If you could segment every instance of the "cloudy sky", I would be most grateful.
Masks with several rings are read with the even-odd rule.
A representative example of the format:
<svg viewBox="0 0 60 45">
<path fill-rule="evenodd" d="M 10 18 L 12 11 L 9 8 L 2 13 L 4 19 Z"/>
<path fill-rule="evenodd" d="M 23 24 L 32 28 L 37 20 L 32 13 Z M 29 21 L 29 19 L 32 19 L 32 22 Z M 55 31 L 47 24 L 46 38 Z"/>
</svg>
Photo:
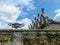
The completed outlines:
<svg viewBox="0 0 60 45">
<path fill-rule="evenodd" d="M 57 21 L 60 21 L 60 0 L 0 0 L 0 29 L 10 29 L 11 27 L 7 24 L 10 23 L 17 22 L 26 24 L 25 25 L 25 26 L 21 28 L 26 29 L 28 29 L 28 25 L 30 24 L 33 19 L 34 21 L 34 17 L 36 17 L 39 12 L 41 15 L 41 11 L 40 11 L 42 7 L 45 8 L 45 12 L 49 17 L 50 18 Z"/>
</svg>

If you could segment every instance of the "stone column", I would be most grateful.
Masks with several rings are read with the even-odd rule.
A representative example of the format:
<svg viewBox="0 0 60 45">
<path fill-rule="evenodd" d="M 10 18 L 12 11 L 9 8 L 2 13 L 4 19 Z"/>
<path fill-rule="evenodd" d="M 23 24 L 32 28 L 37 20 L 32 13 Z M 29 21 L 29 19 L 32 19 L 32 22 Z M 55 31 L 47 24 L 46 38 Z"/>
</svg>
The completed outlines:
<svg viewBox="0 0 60 45">
<path fill-rule="evenodd" d="M 19 32 L 14 32 L 12 38 L 12 45 L 23 45 L 22 38 L 22 34 Z"/>
</svg>

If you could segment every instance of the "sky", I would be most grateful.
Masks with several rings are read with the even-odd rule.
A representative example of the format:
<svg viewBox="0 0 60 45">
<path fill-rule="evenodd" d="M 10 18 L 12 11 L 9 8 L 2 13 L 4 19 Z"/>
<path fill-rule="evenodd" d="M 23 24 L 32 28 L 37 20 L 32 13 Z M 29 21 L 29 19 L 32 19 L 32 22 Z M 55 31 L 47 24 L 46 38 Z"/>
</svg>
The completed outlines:
<svg viewBox="0 0 60 45">
<path fill-rule="evenodd" d="M 24 29 L 28 29 L 28 24 L 29 26 L 32 21 L 33 19 L 34 21 L 34 17 L 37 17 L 37 14 L 40 13 L 41 15 L 41 8 L 44 8 L 45 10 L 45 14 L 47 14 L 49 18 L 57 21 L 60 21 L 60 0 L 0 0 L 0 29 L 11 29 L 12 27 L 7 24 L 12 23 L 18 22 L 19 23 L 24 23 L 25 25 L 21 28 Z"/>
</svg>

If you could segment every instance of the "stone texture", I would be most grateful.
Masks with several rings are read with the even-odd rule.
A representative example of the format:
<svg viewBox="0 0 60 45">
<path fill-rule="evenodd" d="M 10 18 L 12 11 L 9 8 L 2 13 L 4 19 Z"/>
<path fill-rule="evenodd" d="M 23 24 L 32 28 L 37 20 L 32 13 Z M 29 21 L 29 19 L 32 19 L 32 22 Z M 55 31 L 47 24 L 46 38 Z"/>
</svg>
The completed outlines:
<svg viewBox="0 0 60 45">
<path fill-rule="evenodd" d="M 21 39 L 22 38 L 22 34 L 19 32 L 14 32 L 13 35 L 12 39 L 13 37 L 12 41 L 12 45 L 23 45 L 23 43 Z"/>
<path fill-rule="evenodd" d="M 0 30 L 0 36 L 2 35 L 2 37 L 0 37 L 1 38 L 2 40 L 4 36 L 4 38 L 7 37 L 7 41 L 3 40 L 4 41 L 0 41 L 0 45 L 60 45 L 60 30 L 45 30 L 47 31 L 43 30 L 12 30 L 14 31 L 10 30 L 7 30 L 3 31 L 5 30 Z"/>
</svg>

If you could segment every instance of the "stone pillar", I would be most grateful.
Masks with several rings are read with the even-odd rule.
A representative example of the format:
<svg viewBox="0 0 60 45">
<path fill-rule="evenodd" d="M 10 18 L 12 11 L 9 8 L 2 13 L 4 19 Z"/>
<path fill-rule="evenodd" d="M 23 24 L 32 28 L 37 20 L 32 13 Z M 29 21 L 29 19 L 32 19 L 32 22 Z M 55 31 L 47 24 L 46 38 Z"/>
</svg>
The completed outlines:
<svg viewBox="0 0 60 45">
<path fill-rule="evenodd" d="M 22 36 L 20 32 L 14 32 L 12 38 L 12 45 L 23 45 L 22 38 Z"/>
</svg>

